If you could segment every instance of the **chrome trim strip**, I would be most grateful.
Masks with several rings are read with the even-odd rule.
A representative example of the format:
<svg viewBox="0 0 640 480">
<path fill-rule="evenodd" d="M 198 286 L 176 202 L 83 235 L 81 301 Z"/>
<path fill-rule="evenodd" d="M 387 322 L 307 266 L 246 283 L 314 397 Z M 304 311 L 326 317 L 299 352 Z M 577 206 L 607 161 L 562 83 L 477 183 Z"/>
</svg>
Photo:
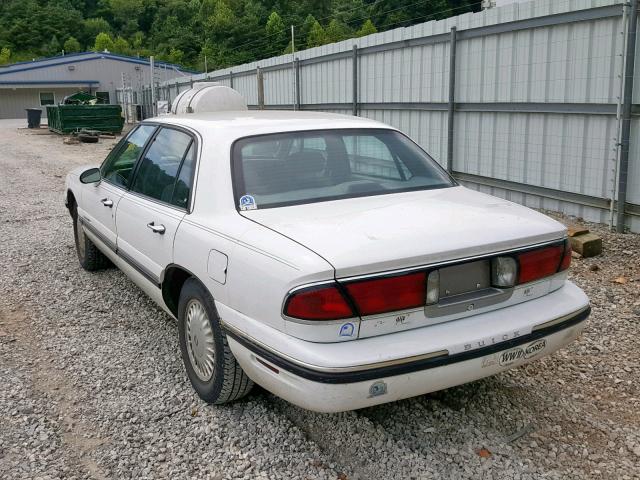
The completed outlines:
<svg viewBox="0 0 640 480">
<path fill-rule="evenodd" d="M 566 315 L 557 318 L 537 325 L 532 328 L 532 332 L 544 329 L 558 324 L 569 319 L 570 318 L 580 314 L 590 309 L 589 304 L 581 309 L 578 310 Z"/>
<path fill-rule="evenodd" d="M 98 239 L 107 248 L 115 253 L 116 251 L 116 245 L 107 238 L 92 225 L 90 220 L 80 217 L 81 223 L 83 227 L 88 230 L 88 232 Z"/>
<path fill-rule="evenodd" d="M 155 286 L 159 288 L 161 287 L 160 279 L 153 274 L 149 271 L 132 257 L 118 248 L 115 253 L 120 257 L 139 273 L 149 281 Z"/>
<path fill-rule="evenodd" d="M 118 248 L 103 235 L 92 225 L 84 219 L 81 218 L 81 222 L 84 228 L 85 228 L 102 244 L 121 258 L 128 264 L 149 281 L 159 288 L 161 285 L 160 279 L 158 278 L 150 272 L 129 255 Z"/>
<path fill-rule="evenodd" d="M 220 321 L 223 328 L 229 331 L 233 334 L 261 347 L 263 349 L 268 351 L 272 354 L 287 360 L 289 362 L 304 368 L 311 369 L 319 372 L 338 373 L 364 371 L 382 367 L 392 366 L 447 355 L 449 354 L 448 350 L 442 350 L 404 358 L 354 366 L 338 367 L 324 367 L 308 363 L 301 361 L 270 347 L 251 336 L 226 323 L 221 319 Z M 340 342 L 344 344 L 350 342 Z"/>
</svg>

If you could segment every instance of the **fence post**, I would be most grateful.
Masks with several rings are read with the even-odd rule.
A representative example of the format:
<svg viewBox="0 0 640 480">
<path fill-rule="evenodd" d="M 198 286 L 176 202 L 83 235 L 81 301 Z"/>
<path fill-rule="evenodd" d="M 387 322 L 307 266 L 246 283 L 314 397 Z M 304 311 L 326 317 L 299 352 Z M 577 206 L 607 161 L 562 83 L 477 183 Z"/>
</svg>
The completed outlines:
<svg viewBox="0 0 640 480">
<path fill-rule="evenodd" d="M 454 129 L 455 94 L 456 66 L 456 36 L 457 30 L 455 26 L 451 28 L 450 39 L 450 55 L 449 90 L 448 113 L 447 155 L 446 169 L 450 174 L 453 170 Z"/>
<path fill-rule="evenodd" d="M 258 107 L 260 110 L 264 110 L 265 107 L 264 102 L 264 85 L 263 74 L 259 66 L 256 68 L 257 82 Z"/>
<path fill-rule="evenodd" d="M 638 0 L 631 0 L 631 12 L 629 16 L 629 27 L 627 33 L 625 70 L 624 75 L 624 88 L 622 120 L 620 163 L 618 181 L 617 213 L 616 222 L 616 231 L 620 233 L 624 233 L 625 214 L 629 161 L 631 117 L 633 94 L 635 51 L 637 31 L 638 11 Z"/>
<path fill-rule="evenodd" d="M 300 66 L 299 59 L 296 57 L 294 61 L 295 88 L 295 97 L 294 110 L 300 110 L 301 105 L 300 80 Z"/>
<path fill-rule="evenodd" d="M 229 71 L 229 76 L 230 88 L 234 88 L 234 83 L 233 79 L 234 79 L 233 75 L 233 71 Z"/>
<path fill-rule="evenodd" d="M 357 45 L 353 45 L 352 56 L 352 115 L 357 116 L 358 114 L 358 49 Z"/>
</svg>

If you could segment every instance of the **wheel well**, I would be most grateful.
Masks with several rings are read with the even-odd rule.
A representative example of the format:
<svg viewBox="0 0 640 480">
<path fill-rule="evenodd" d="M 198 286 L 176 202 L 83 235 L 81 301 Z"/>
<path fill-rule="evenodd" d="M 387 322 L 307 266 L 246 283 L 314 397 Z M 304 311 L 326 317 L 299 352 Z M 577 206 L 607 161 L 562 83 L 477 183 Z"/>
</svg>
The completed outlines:
<svg viewBox="0 0 640 480">
<path fill-rule="evenodd" d="M 192 274 L 186 270 L 178 266 L 170 266 L 166 270 L 162 284 L 162 295 L 166 305 L 177 319 L 178 313 L 178 308 L 181 290 L 186 280 L 192 277 Z"/>
</svg>

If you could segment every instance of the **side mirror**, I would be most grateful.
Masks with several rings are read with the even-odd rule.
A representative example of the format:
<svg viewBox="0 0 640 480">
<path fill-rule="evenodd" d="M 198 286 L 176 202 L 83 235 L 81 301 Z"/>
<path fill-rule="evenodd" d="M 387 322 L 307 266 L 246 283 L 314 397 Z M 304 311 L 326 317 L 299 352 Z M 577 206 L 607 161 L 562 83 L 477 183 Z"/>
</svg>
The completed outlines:
<svg viewBox="0 0 640 480">
<path fill-rule="evenodd" d="M 91 168 L 82 172 L 79 178 L 82 183 L 87 184 L 91 183 L 95 183 L 101 180 L 101 174 L 99 168 Z"/>
</svg>

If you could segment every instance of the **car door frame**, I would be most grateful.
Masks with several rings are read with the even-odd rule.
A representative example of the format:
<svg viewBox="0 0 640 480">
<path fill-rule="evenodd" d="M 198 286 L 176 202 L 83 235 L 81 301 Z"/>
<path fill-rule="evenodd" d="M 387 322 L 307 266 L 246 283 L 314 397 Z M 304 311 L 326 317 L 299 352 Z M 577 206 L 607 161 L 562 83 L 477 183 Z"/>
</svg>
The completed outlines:
<svg viewBox="0 0 640 480">
<path fill-rule="evenodd" d="M 181 210 L 186 210 L 187 215 L 192 213 L 194 198 L 195 185 L 200 162 L 202 139 L 201 135 L 196 131 L 181 125 L 161 122 L 143 122 L 138 125 L 143 125 L 154 126 L 156 129 L 146 142 L 138 158 L 135 163 L 132 171 L 130 184 L 125 190 L 126 193 L 131 193 L 146 199 L 157 203 L 161 205 L 168 205 Z M 196 157 L 191 179 L 192 187 L 189 194 L 189 198 L 187 208 L 183 209 L 161 201 L 137 192 L 133 192 L 131 188 L 138 173 L 141 161 L 147 153 L 156 137 L 163 127 L 183 132 L 190 136 L 194 142 L 196 149 Z"/>
<path fill-rule="evenodd" d="M 117 207 L 120 200 L 127 191 L 127 188 L 109 181 L 101 175 L 101 179 L 96 184 L 87 184 L 81 195 L 81 203 L 80 207 L 82 224 L 89 234 L 102 243 L 104 247 L 114 252 L 117 252 L 117 229 L 116 225 Z M 84 198 L 88 188 L 100 188 L 104 189 L 109 193 L 110 191 L 115 198 L 117 195 L 117 201 L 108 206 L 112 212 L 113 220 L 113 230 L 107 225 L 96 226 L 92 220 L 92 218 L 101 223 L 95 215 L 88 215 L 89 211 L 85 208 L 87 199 Z M 121 139 L 107 155 L 102 162 L 99 167 L 101 174 L 104 166 L 113 156 L 117 156 L 121 154 L 128 140 L 141 124 L 138 125 L 125 135 Z M 141 154 L 145 151 L 149 140 L 154 137 L 157 131 L 157 126 L 156 129 L 143 145 L 141 149 Z M 139 156 L 134 163 L 132 169 L 132 174 L 139 160 Z"/>
<path fill-rule="evenodd" d="M 154 133 L 149 137 L 133 167 L 129 184 L 123 194 L 121 199 L 128 195 L 132 195 L 138 197 L 143 200 L 156 204 L 161 207 L 174 209 L 185 214 L 183 218 L 192 212 L 194 204 L 196 185 L 202 152 L 202 138 L 198 131 L 182 126 L 170 123 L 158 122 L 144 122 L 139 125 L 147 125 L 156 127 Z M 170 129 L 182 132 L 188 135 L 192 139 L 192 144 L 195 148 L 195 161 L 191 175 L 191 185 L 189 193 L 189 197 L 186 208 L 179 207 L 132 190 L 132 187 L 139 172 L 140 165 L 151 147 L 157 136 L 163 128 Z M 116 239 L 116 254 L 140 274 L 148 281 L 156 287 L 160 288 L 163 280 L 165 270 L 171 262 L 163 266 L 158 278 L 145 267 L 138 262 L 130 255 L 124 252 L 118 246 L 119 233 Z M 179 170 L 175 178 L 179 177 Z M 185 150 L 185 156 L 189 149 Z M 116 225 L 117 223 L 117 211 L 116 213 Z M 185 157 L 181 160 L 184 162 Z"/>
</svg>

